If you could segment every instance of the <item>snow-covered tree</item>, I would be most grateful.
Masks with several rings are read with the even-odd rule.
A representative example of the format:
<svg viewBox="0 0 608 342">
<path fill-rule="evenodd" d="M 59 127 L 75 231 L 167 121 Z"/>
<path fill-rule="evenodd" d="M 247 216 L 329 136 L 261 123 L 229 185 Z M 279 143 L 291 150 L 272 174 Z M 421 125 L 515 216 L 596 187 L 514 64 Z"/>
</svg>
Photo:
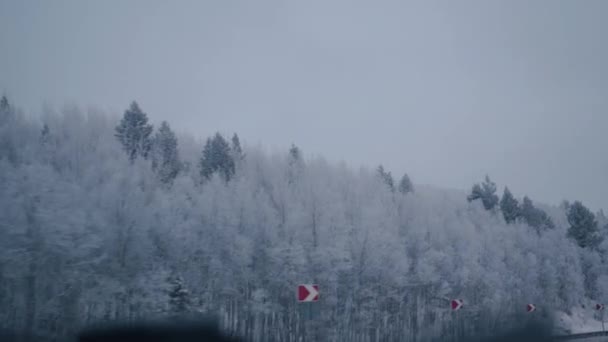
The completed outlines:
<svg viewBox="0 0 608 342">
<path fill-rule="evenodd" d="M 231 140 L 231 150 L 233 154 L 233 159 L 236 161 L 242 161 L 245 156 L 244 155 L 238 135 L 235 132 Z"/>
<path fill-rule="evenodd" d="M 289 184 L 293 184 L 300 178 L 303 171 L 304 163 L 301 151 L 295 144 L 292 144 L 288 152 L 288 161 L 287 178 Z"/>
<path fill-rule="evenodd" d="M 240 139 L 236 133 L 234 133 L 231 139 L 231 143 L 230 147 L 231 157 L 234 163 L 235 167 L 235 174 L 241 174 L 243 170 L 245 160 L 245 156 L 246 157 L 240 142 Z"/>
<path fill-rule="evenodd" d="M 481 200 L 483 205 L 486 210 L 493 210 L 499 202 L 499 198 L 496 194 L 496 184 L 486 175 L 484 183 L 474 185 L 471 191 L 471 194 L 466 198 L 470 202 L 479 199 Z"/>
<path fill-rule="evenodd" d="M 522 321 L 521 299 L 541 303 L 544 311 L 565 311 L 607 293 L 605 270 L 606 241 L 596 249 L 581 249 L 566 235 L 567 219 L 555 216 L 556 228 L 539 234 L 522 224 L 510 224 L 468 204 L 461 192 L 422 186 L 409 196 L 392 196 L 374 169 L 357 169 L 318 158 L 304 159 L 299 151 L 271 153 L 259 148 L 246 148 L 247 160 L 228 184 L 222 180 L 225 162 L 213 154 L 228 156 L 233 150 L 227 141 L 215 150 L 211 137 L 207 155 L 212 175 L 201 188 L 198 168 L 181 170 L 170 186 L 159 191 L 160 179 L 146 162 L 127 162 L 121 147 L 113 136 L 115 123 L 101 114 L 73 109 L 49 113 L 41 120 L 48 125 L 53 149 L 53 164 L 43 158 L 40 121 L 16 114 L 0 124 L 0 295 L 0 328 L 23 329 L 26 323 L 32 333 L 44 334 L 47 340 L 64 340 L 84 324 L 104 320 L 131 320 L 169 309 L 177 316 L 194 309 L 218 315 L 222 327 L 250 341 L 335 341 L 452 340 L 462 334 L 485 333 L 515 326 Z M 321 286 L 321 302 L 309 307 L 296 303 L 294 294 L 297 284 L 315 282 Z M 201 150 L 194 138 L 181 135 L 177 149 L 182 159 L 197 164 Z M 467 307 L 455 314 L 446 309 L 445 298 L 464 298 Z M 168 284 L 166 273 L 182 275 Z"/>
<path fill-rule="evenodd" d="M 567 214 L 567 219 L 570 226 L 568 229 L 568 236 L 576 241 L 579 246 L 583 248 L 595 248 L 601 241 L 597 222 L 593 213 L 579 201 L 576 201 L 569 206 Z"/>
<path fill-rule="evenodd" d="M 509 187 L 505 187 L 502 197 L 500 201 L 500 207 L 504 218 L 507 223 L 514 223 L 520 216 L 520 209 L 518 201 L 514 197 L 508 188 Z"/>
<path fill-rule="evenodd" d="M 7 122 L 12 115 L 13 110 L 6 96 L 3 95 L 1 99 L 0 100 L 0 124 Z"/>
<path fill-rule="evenodd" d="M 48 143 L 50 139 L 50 130 L 47 124 L 44 124 L 42 130 L 41 129 L 41 134 L 40 141 L 43 145 Z"/>
<path fill-rule="evenodd" d="M 377 174 L 378 176 L 384 184 L 388 187 L 389 191 L 393 192 L 395 191 L 394 180 L 390 171 L 386 172 L 383 166 L 384 165 L 379 165 L 377 169 Z"/>
<path fill-rule="evenodd" d="M 400 193 L 405 194 L 412 192 L 414 192 L 414 187 L 407 173 L 404 173 L 399 183 L 399 187 L 398 188 Z"/>
<path fill-rule="evenodd" d="M 177 175 L 180 170 L 181 164 L 179 156 L 177 138 L 166 121 L 163 121 L 155 135 L 152 142 L 152 165 L 154 169 L 163 183 L 170 183 Z"/>
<path fill-rule="evenodd" d="M 3 114 L 8 112 L 10 108 L 10 105 L 8 100 L 6 96 L 4 94 L 0 100 L 0 112 L 3 113 Z"/>
<path fill-rule="evenodd" d="M 152 140 L 150 136 L 153 130 L 153 126 L 149 124 L 147 116 L 140 108 L 137 102 L 133 101 L 128 109 L 124 113 L 123 117 L 116 129 L 115 135 L 122 145 L 124 150 L 128 156 L 130 161 L 134 161 L 139 155 L 145 159 L 147 158 L 151 148 Z"/>
<path fill-rule="evenodd" d="M 213 138 L 208 138 L 203 150 L 200 165 L 200 174 L 205 179 L 210 179 L 213 174 L 217 172 L 228 183 L 235 173 L 235 163 L 232 157 L 230 145 L 218 131 Z"/>
<path fill-rule="evenodd" d="M 520 211 L 520 215 L 523 221 L 531 227 L 535 228 L 539 232 L 546 229 L 550 229 L 554 228 L 554 224 L 551 218 L 547 215 L 545 211 L 539 208 L 535 207 L 532 201 L 528 196 L 524 196 L 521 207 Z"/>
<path fill-rule="evenodd" d="M 181 316 L 190 313 L 192 310 L 192 303 L 191 294 L 185 286 L 184 281 L 181 277 L 177 276 L 173 276 L 168 279 L 170 285 L 169 294 L 169 313 L 173 316 Z"/>
<path fill-rule="evenodd" d="M 40 142 L 40 148 L 41 158 L 44 162 L 51 163 L 55 162 L 56 146 L 56 140 L 50 130 L 49 126 L 45 123 L 41 131 L 39 140 Z M 56 167 L 58 165 L 53 165 Z"/>
<path fill-rule="evenodd" d="M 294 144 L 292 144 L 289 150 L 290 163 L 295 163 L 302 160 L 301 152 L 299 148 Z"/>
<path fill-rule="evenodd" d="M 4 97 L 0 101 L 0 159 L 6 158 L 12 163 L 18 163 L 24 161 L 28 152 L 27 147 L 27 142 L 32 141 L 37 142 L 38 134 L 40 133 L 39 128 L 31 124 L 27 117 Z"/>
</svg>

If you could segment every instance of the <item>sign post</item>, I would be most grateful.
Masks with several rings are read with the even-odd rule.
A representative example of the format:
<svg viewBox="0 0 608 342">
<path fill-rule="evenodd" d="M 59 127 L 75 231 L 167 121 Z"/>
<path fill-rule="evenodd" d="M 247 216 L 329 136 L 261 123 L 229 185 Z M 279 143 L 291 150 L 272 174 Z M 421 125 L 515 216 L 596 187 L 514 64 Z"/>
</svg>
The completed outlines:
<svg viewBox="0 0 608 342">
<path fill-rule="evenodd" d="M 316 332 L 319 322 L 312 318 L 318 316 L 319 304 L 314 303 L 319 301 L 319 286 L 316 284 L 301 284 L 297 286 L 296 297 L 297 301 L 301 304 L 298 309 L 302 318 L 303 331 L 305 339 L 311 338 L 317 340 Z"/>
<path fill-rule="evenodd" d="M 308 303 L 317 302 L 319 299 L 319 289 L 318 285 L 314 284 L 299 284 L 297 290 L 297 298 L 298 302 L 303 303 Z M 308 319 L 311 320 L 313 315 L 312 310 L 313 312 L 312 304 L 308 304 L 307 313 Z"/>
<path fill-rule="evenodd" d="M 596 308 L 597 311 L 600 311 L 600 315 L 602 324 L 602 331 L 605 331 L 604 324 L 604 304 L 600 304 L 598 303 L 595 308 Z"/>
</svg>

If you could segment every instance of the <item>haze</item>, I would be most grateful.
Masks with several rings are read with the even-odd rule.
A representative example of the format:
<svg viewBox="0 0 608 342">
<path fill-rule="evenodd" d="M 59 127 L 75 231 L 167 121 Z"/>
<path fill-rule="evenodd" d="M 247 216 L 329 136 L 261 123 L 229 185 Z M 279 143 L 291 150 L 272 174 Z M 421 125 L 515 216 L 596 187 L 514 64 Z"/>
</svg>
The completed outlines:
<svg viewBox="0 0 608 342">
<path fill-rule="evenodd" d="M 606 44 L 608 1 L 371 1 L 34 1 L 1 1 L 0 6 L 0 88 L 19 107 L 38 112 L 44 103 L 60 107 L 67 103 L 96 106 L 119 115 L 135 98 L 156 124 L 165 119 L 175 128 L 202 138 L 218 130 L 230 134 L 236 131 L 246 143 L 285 149 L 293 142 L 306 153 L 372 167 L 381 163 L 398 177 L 406 170 L 414 182 L 467 190 L 487 173 L 502 187 L 507 184 L 517 196 L 529 195 L 535 200 L 557 205 L 563 199 L 579 199 L 595 210 L 608 207 L 608 48 Z"/>
</svg>

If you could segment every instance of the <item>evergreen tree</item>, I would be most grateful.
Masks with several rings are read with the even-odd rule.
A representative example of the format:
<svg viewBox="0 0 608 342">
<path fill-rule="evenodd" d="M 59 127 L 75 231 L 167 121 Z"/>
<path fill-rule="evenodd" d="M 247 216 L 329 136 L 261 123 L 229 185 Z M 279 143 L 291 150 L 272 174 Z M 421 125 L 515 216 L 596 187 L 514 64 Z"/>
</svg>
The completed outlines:
<svg viewBox="0 0 608 342">
<path fill-rule="evenodd" d="M 19 142 L 20 138 L 25 138 L 24 132 L 19 130 L 17 123 L 18 121 L 13 109 L 5 95 L 0 100 L 0 160 L 5 158 L 12 163 L 17 163 L 19 159 L 18 147 L 24 143 Z"/>
<path fill-rule="evenodd" d="M 377 172 L 379 177 L 387 186 L 391 192 L 395 192 L 394 181 L 391 172 L 387 172 L 382 165 L 378 165 Z"/>
<path fill-rule="evenodd" d="M 553 221 L 549 215 L 544 211 L 540 209 L 539 208 L 541 215 L 542 221 L 540 221 L 544 223 L 541 225 L 545 228 L 551 229 L 555 228 L 555 225 Z"/>
<path fill-rule="evenodd" d="M 40 144 L 40 153 L 42 154 L 41 159 L 46 162 L 52 162 L 54 158 L 55 149 L 56 145 L 48 125 L 44 124 L 41 132 L 39 140 Z M 53 165 L 56 166 L 58 165 Z"/>
<path fill-rule="evenodd" d="M 200 172 L 201 176 L 205 179 L 210 179 L 215 170 L 215 167 L 213 161 L 214 156 L 213 149 L 213 142 L 212 138 L 207 138 L 205 145 L 203 149 L 202 156 L 200 163 Z"/>
<path fill-rule="evenodd" d="M 302 173 L 304 164 L 302 159 L 302 155 L 300 149 L 294 144 L 292 144 L 289 150 L 288 156 L 288 160 L 287 175 L 288 184 L 294 184 L 300 177 Z"/>
<path fill-rule="evenodd" d="M 514 197 L 508 188 L 509 187 L 505 187 L 500 203 L 500 207 L 503 214 L 504 219 L 508 224 L 513 223 L 520 217 L 520 210 L 518 201 Z"/>
<path fill-rule="evenodd" d="M 297 162 L 301 160 L 301 153 L 299 148 L 294 144 L 292 144 L 289 150 L 290 160 L 290 164 L 293 163 Z"/>
<path fill-rule="evenodd" d="M 386 183 L 388 187 L 391 192 L 395 192 L 394 180 L 392 175 L 390 171 L 386 173 Z"/>
<path fill-rule="evenodd" d="M 608 226 L 608 219 L 602 209 L 600 209 L 595 215 L 597 223 L 598 223 L 598 227 L 603 228 L 607 226 Z"/>
<path fill-rule="evenodd" d="M 231 151 L 231 157 L 234 163 L 235 167 L 235 173 L 240 172 L 243 163 L 245 159 L 245 155 L 242 149 L 239 137 L 236 133 L 234 133 L 231 140 L 230 153 Z"/>
<path fill-rule="evenodd" d="M 134 161 L 139 155 L 145 159 L 146 159 L 151 148 L 151 140 L 150 136 L 153 130 L 153 126 L 147 123 L 149 122 L 147 116 L 139 107 L 135 100 L 125 112 L 118 126 L 117 125 L 115 135 L 121 143 L 128 156 L 130 161 Z"/>
<path fill-rule="evenodd" d="M 11 115 L 11 106 L 6 96 L 2 96 L 0 100 L 0 124 L 7 121 L 8 119 Z"/>
<path fill-rule="evenodd" d="M 186 314 L 192 311 L 192 307 L 191 303 L 190 292 L 185 288 L 182 277 L 172 277 L 168 279 L 171 287 L 169 291 L 169 311 L 172 316 L 178 316 Z"/>
<path fill-rule="evenodd" d="M 554 228 L 554 224 L 550 217 L 541 209 L 535 207 L 531 199 L 527 196 L 525 196 L 522 202 L 521 211 L 520 210 L 521 217 L 529 226 L 535 228 L 539 232 L 543 229 Z"/>
<path fill-rule="evenodd" d="M 244 159 L 244 156 L 238 135 L 235 132 L 231 140 L 231 152 L 232 150 L 234 160 L 237 161 Z"/>
<path fill-rule="evenodd" d="M 181 165 L 178 150 L 178 142 L 174 133 L 166 121 L 163 121 L 159 129 L 156 133 L 153 140 L 152 165 L 154 169 L 163 183 L 169 183 L 176 177 L 180 170 Z"/>
<path fill-rule="evenodd" d="M 200 166 L 200 170 L 201 176 L 205 179 L 210 179 L 213 174 L 217 171 L 227 183 L 229 181 L 235 173 L 235 163 L 231 155 L 231 150 L 230 146 L 224 137 L 218 132 L 214 137 L 208 139 L 203 150 Z"/>
<path fill-rule="evenodd" d="M 485 180 L 482 184 L 475 184 L 472 189 L 471 194 L 467 198 L 468 201 L 471 202 L 480 198 L 486 210 L 493 210 L 499 202 L 499 198 L 496 194 L 496 184 L 490 180 L 489 176 L 486 175 Z"/>
<path fill-rule="evenodd" d="M 44 124 L 42 129 L 41 131 L 40 142 L 42 146 L 47 145 L 50 141 L 51 137 L 50 136 L 50 130 L 47 124 Z"/>
<path fill-rule="evenodd" d="M 8 112 L 10 108 L 10 105 L 6 96 L 2 96 L 2 97 L 0 100 L 0 111 L 4 112 Z"/>
<path fill-rule="evenodd" d="M 403 194 L 408 194 L 406 193 L 414 192 L 414 187 L 407 173 L 404 173 L 404 174 L 401 179 L 399 185 L 399 192 Z"/>
<path fill-rule="evenodd" d="M 598 224 L 593 213 L 579 201 L 576 201 L 569 206 L 567 214 L 567 219 L 570 226 L 568 230 L 568 236 L 576 241 L 579 246 L 583 248 L 594 248 L 601 242 L 601 238 L 599 234 Z"/>
<path fill-rule="evenodd" d="M 536 208 L 534 206 L 532 201 L 528 196 L 524 196 L 522 203 L 521 212 L 522 217 L 529 225 L 534 226 L 530 223 L 534 221 L 534 212 Z"/>
</svg>

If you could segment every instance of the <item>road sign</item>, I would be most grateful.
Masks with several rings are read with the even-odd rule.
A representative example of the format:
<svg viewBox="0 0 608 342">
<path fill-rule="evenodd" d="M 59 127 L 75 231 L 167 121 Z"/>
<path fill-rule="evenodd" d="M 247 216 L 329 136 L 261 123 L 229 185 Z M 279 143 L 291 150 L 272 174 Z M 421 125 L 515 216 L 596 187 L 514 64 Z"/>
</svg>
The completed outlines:
<svg viewBox="0 0 608 342">
<path fill-rule="evenodd" d="M 299 302 L 314 302 L 318 301 L 319 297 L 319 290 L 318 285 L 312 284 L 302 284 L 298 286 L 298 292 L 297 296 Z"/>
<path fill-rule="evenodd" d="M 532 312 L 536 310 L 536 306 L 533 304 L 527 304 L 526 309 L 527 312 Z"/>
<path fill-rule="evenodd" d="M 595 309 L 599 311 L 604 310 L 605 306 L 604 308 L 604 304 L 596 304 Z"/>
<path fill-rule="evenodd" d="M 451 301 L 451 306 L 452 310 L 456 311 L 462 308 L 463 304 L 463 300 L 461 299 L 454 299 L 452 300 Z"/>
</svg>

